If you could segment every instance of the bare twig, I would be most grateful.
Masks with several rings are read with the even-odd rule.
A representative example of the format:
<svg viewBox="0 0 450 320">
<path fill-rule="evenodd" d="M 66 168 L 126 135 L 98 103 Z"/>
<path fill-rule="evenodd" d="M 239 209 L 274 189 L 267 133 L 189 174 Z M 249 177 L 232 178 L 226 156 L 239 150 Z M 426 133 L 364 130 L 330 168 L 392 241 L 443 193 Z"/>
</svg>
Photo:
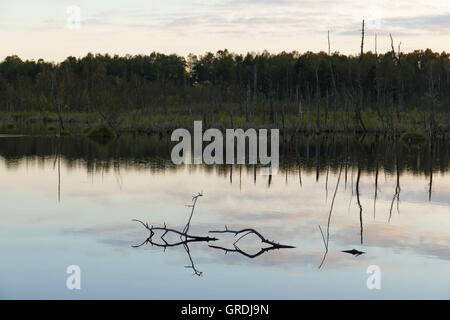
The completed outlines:
<svg viewBox="0 0 450 320">
<path fill-rule="evenodd" d="M 192 208 L 190 216 L 186 225 L 183 230 L 183 234 L 184 232 L 186 234 L 189 230 L 190 224 L 195 208 L 195 206 L 199 197 L 202 197 L 203 195 L 202 193 L 198 193 L 197 195 L 192 197 L 192 205 L 189 205 L 187 206 Z"/>
</svg>

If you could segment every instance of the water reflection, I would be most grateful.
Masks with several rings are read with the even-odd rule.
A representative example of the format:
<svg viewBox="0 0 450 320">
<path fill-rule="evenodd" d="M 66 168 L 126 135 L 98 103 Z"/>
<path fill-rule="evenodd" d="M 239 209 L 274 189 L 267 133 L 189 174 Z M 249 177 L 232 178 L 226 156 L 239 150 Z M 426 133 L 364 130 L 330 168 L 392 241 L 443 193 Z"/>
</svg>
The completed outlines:
<svg viewBox="0 0 450 320">
<path fill-rule="evenodd" d="M 91 289 L 80 294 L 84 298 L 96 297 L 185 298 L 183 287 L 190 286 L 192 297 L 229 298 L 236 285 L 242 288 L 237 298 L 359 298 L 374 295 L 365 288 L 366 268 L 372 264 L 380 265 L 384 276 L 382 298 L 449 297 L 450 278 L 447 271 L 450 261 L 448 231 L 450 227 L 449 206 L 448 145 L 444 139 L 434 140 L 419 148 L 409 148 L 400 141 L 369 136 L 356 140 L 351 137 L 293 137 L 282 146 L 280 174 L 270 177 L 260 176 L 258 166 L 174 166 L 169 159 L 171 145 L 166 137 L 123 137 L 105 147 L 83 138 L 69 137 L 62 139 L 47 137 L 0 137 L 0 186 L 2 190 L 0 249 L 5 257 L 0 275 L 0 297 L 57 297 L 70 298 L 69 293 L 60 290 L 54 276 L 69 264 L 80 264 Z M 214 250 L 201 242 L 184 243 L 161 254 L 165 247 L 146 245 L 135 251 L 129 247 L 148 238 L 148 229 L 138 228 L 133 218 L 157 226 L 166 226 L 184 232 L 191 210 L 182 210 L 186 200 L 195 190 L 204 190 L 205 194 L 189 228 L 189 234 L 221 238 L 209 244 L 226 249 Z M 224 233 L 217 237 L 207 231 L 239 231 L 252 228 L 267 238 L 296 247 L 289 250 L 271 250 L 252 259 L 247 259 L 266 247 L 254 233 L 242 238 L 236 248 L 233 244 L 240 236 Z M 194 285 L 179 268 L 186 265 L 196 274 L 204 274 Z M 31 265 L 41 268 L 33 277 L 24 277 L 29 272 L 22 267 Z M 268 279 L 265 285 L 271 285 L 270 295 L 260 283 L 261 278 Z M 405 283 L 420 289 L 407 291 Z M 173 291 L 166 291 L 167 282 L 172 283 Z M 211 288 L 224 288 L 220 293 Z M 116 279 L 107 285 L 107 279 Z M 29 290 L 30 280 L 34 289 Z"/>
<path fill-rule="evenodd" d="M 189 243 L 198 242 L 203 242 L 207 243 L 220 240 L 218 238 L 206 236 L 196 236 L 188 233 L 198 199 L 203 196 L 202 192 L 192 197 L 192 205 L 186 205 L 192 209 L 188 220 L 182 231 L 175 230 L 167 227 L 165 223 L 163 227 L 155 227 L 136 219 L 132 220 L 138 222 L 146 228 L 150 233 L 147 239 L 141 244 L 133 246 L 134 248 L 138 248 L 146 244 L 149 244 L 153 246 L 162 247 L 164 251 L 168 248 L 173 247 L 183 246 L 189 258 L 191 265 L 185 267 L 194 269 L 194 275 L 201 276 L 203 273 L 196 268 L 190 253 Z M 281 244 L 266 238 L 259 232 L 252 228 L 247 228 L 239 230 L 230 230 L 226 225 L 224 230 L 216 230 L 208 231 L 208 233 L 217 235 L 220 234 L 231 234 L 238 238 L 232 244 L 232 248 L 228 248 L 224 246 L 210 244 L 209 247 L 215 249 L 224 251 L 226 253 L 238 253 L 252 259 L 273 250 L 288 249 L 292 249 L 296 247 Z M 254 235 L 267 247 L 262 247 L 255 253 L 248 252 L 244 249 L 241 249 L 238 245 L 239 241 L 250 235 Z M 164 237 L 173 234 L 180 239 L 174 242 L 170 242 Z M 163 233 L 158 238 L 163 242 L 158 242 L 153 238 L 157 232 Z"/>
</svg>

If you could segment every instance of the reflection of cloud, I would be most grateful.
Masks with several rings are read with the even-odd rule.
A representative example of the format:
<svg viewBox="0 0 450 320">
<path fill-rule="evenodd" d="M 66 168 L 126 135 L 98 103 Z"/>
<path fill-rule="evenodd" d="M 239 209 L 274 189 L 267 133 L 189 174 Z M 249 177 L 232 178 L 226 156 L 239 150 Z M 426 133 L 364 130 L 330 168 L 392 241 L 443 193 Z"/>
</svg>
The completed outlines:
<svg viewBox="0 0 450 320">
<path fill-rule="evenodd" d="M 422 234 L 403 226 L 397 226 L 386 224 L 374 224 L 369 228 L 365 228 L 364 235 L 364 246 L 384 248 L 396 251 L 411 251 L 417 254 L 431 256 L 444 260 L 450 260 L 450 252 L 447 245 L 450 243 L 450 235 L 433 232 L 429 232 Z M 358 225 L 342 227 L 334 233 L 332 240 L 336 243 L 345 246 L 351 246 L 355 244 L 355 236 L 358 231 Z"/>
</svg>

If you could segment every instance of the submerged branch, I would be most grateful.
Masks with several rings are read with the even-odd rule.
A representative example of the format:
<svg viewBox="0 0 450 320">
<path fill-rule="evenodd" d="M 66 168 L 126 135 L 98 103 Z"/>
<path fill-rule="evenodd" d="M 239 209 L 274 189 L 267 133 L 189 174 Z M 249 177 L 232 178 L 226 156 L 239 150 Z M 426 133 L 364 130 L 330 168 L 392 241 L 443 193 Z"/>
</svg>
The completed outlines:
<svg viewBox="0 0 450 320">
<path fill-rule="evenodd" d="M 209 233 L 215 233 L 219 234 L 228 233 L 234 234 L 236 236 L 240 234 L 245 233 L 237 239 L 232 245 L 236 245 L 241 239 L 250 234 L 254 234 L 255 235 L 262 240 L 261 241 L 261 242 L 272 246 L 278 248 L 296 248 L 293 246 L 280 244 L 273 241 L 269 240 L 263 236 L 257 231 L 255 229 L 249 228 L 244 229 L 240 230 L 232 230 L 228 229 L 225 225 L 225 230 L 215 231 L 209 231 Z"/>
<path fill-rule="evenodd" d="M 250 228 L 239 230 L 230 230 L 225 225 L 225 230 L 209 231 L 209 233 L 217 233 L 221 234 L 226 233 L 234 234 L 235 237 L 240 235 L 238 239 L 233 243 L 233 249 L 228 248 L 220 246 L 210 245 L 208 247 L 215 249 L 222 250 L 226 253 L 233 252 L 241 254 L 249 258 L 255 258 L 261 255 L 266 252 L 273 250 L 295 248 L 294 246 L 280 244 L 270 240 L 266 238 L 260 233 L 254 229 Z M 243 238 L 251 234 L 256 235 L 261 241 L 261 242 L 269 245 L 268 247 L 262 248 L 257 252 L 253 254 L 239 248 L 237 244 Z"/>
</svg>

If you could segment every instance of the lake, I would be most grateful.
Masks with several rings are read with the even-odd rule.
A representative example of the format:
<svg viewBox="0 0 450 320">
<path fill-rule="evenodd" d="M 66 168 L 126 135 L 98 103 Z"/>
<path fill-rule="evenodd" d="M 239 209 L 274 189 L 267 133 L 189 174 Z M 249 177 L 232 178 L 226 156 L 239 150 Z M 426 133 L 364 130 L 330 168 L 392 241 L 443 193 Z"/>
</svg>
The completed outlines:
<svg viewBox="0 0 450 320">
<path fill-rule="evenodd" d="M 98 143 L 83 137 L 17 136 L 1 135 L 0 140 L 0 253 L 0 298 L 7 299 L 450 299 L 450 182 L 448 170 L 448 141 L 440 138 L 417 147 L 407 146 L 400 141 L 382 137 L 315 136 L 286 140 L 280 151 L 280 170 L 276 176 L 259 175 L 259 168 L 250 165 L 194 166 L 174 166 L 170 160 L 171 144 L 168 137 L 152 136 L 125 136 L 107 143 Z M 204 195 L 197 199 L 189 230 L 191 235 L 217 237 L 216 241 L 162 247 L 161 233 L 154 235 L 151 242 L 135 248 L 149 237 L 149 231 L 133 218 L 157 226 L 183 231 L 191 212 L 192 196 L 200 192 Z M 269 250 L 253 232 L 240 239 L 229 233 L 212 233 L 208 231 L 236 230 L 252 228 L 266 239 L 294 247 Z M 78 265 L 81 271 L 81 290 L 67 290 L 67 266 Z M 381 289 L 369 290 L 367 284 L 371 265 L 379 271 Z M 164 239 L 169 243 L 180 241 L 176 236 L 168 234 Z"/>
</svg>

